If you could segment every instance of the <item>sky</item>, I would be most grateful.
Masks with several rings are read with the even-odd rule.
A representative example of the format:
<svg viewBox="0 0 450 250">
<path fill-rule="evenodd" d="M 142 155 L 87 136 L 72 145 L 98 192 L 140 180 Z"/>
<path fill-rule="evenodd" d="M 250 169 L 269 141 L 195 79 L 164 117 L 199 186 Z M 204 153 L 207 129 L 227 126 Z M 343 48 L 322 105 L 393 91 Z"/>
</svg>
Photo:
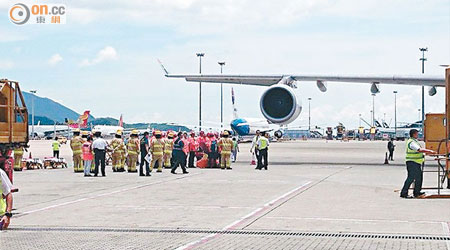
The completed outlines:
<svg viewBox="0 0 450 250">
<path fill-rule="evenodd" d="M 220 73 L 219 61 L 225 61 L 224 73 L 237 74 L 330 74 L 353 75 L 421 75 L 420 47 L 427 47 L 425 74 L 431 76 L 444 76 L 444 69 L 438 65 L 450 63 L 450 1 L 446 0 L 301 0 L 260 1 L 240 0 L 110 0 L 44 1 L 48 3 L 62 3 L 66 5 L 67 23 L 62 25 L 15 25 L 9 20 L 8 11 L 18 1 L 0 0 L 0 77 L 19 81 L 23 90 L 37 90 L 37 95 L 50 98 L 80 113 L 89 109 L 94 117 L 118 117 L 122 114 L 125 122 L 171 122 L 190 125 L 198 123 L 198 83 L 186 83 L 183 79 L 166 79 L 156 59 L 162 60 L 170 73 L 198 74 L 199 67 L 196 52 L 203 52 L 202 73 Z M 303 104 L 303 112 L 291 126 L 303 126 L 308 124 L 308 98 L 311 98 L 311 122 L 313 126 L 335 126 L 340 122 L 349 127 L 359 127 L 359 114 L 370 123 L 372 100 L 370 84 L 328 83 L 328 92 L 321 93 L 314 82 L 299 82 L 295 92 Z M 394 126 L 394 90 L 398 91 L 397 98 L 397 122 L 413 122 L 419 119 L 421 87 L 382 85 L 381 92 L 375 98 L 375 117 Z M 263 118 L 259 106 L 259 100 L 266 87 L 234 86 L 237 108 L 241 117 Z M 220 85 L 203 83 L 203 121 L 209 124 L 220 123 Z M 425 97 L 426 112 L 444 112 L 444 89 L 438 89 L 438 95 Z M 224 85 L 224 121 L 232 120 L 231 85 Z M 23 3 L 36 3 L 36 1 L 19 1 Z"/>
</svg>

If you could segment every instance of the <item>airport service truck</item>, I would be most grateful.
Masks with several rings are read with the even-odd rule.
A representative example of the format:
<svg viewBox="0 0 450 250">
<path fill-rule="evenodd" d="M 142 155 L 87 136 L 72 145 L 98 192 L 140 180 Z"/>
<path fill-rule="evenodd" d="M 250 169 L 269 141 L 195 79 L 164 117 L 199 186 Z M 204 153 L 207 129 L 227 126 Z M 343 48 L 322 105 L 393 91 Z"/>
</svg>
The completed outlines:
<svg viewBox="0 0 450 250">
<path fill-rule="evenodd" d="M 28 111 L 18 82 L 12 81 L 5 79 L 0 79 L 0 164 L 4 164 L 4 168 L 12 182 L 13 180 L 12 172 L 13 166 L 13 160 L 11 157 L 11 153 L 15 147 L 27 147 L 28 141 Z"/>
</svg>

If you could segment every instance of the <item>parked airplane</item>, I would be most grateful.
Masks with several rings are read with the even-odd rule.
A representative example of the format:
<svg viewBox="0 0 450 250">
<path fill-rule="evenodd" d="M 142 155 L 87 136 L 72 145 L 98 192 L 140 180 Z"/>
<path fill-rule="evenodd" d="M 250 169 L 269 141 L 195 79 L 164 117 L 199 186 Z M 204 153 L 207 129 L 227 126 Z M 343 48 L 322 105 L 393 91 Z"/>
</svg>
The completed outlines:
<svg viewBox="0 0 450 250">
<path fill-rule="evenodd" d="M 124 131 L 123 124 L 123 118 L 121 114 L 118 124 L 118 126 L 108 125 L 96 125 L 93 127 L 93 131 L 100 131 L 103 136 L 110 136 L 114 135 L 117 131 Z"/>
<path fill-rule="evenodd" d="M 375 94 L 380 92 L 379 84 L 391 84 L 424 86 L 429 86 L 429 95 L 432 96 L 437 92 L 436 87 L 445 87 L 445 79 L 441 77 L 405 76 L 345 76 L 317 75 L 227 75 L 223 74 L 217 75 L 186 75 L 170 74 L 161 63 L 166 77 L 173 78 L 183 78 L 187 81 L 194 82 L 202 82 L 265 86 L 270 87 L 263 94 L 260 99 L 260 110 L 269 123 L 284 125 L 288 124 L 295 120 L 300 114 L 302 110 L 301 103 L 293 91 L 296 87 L 298 81 L 315 81 L 319 90 L 323 92 L 327 91 L 327 82 L 371 83 L 370 91 Z"/>
<path fill-rule="evenodd" d="M 72 121 L 66 119 L 66 124 L 64 125 L 40 125 L 39 121 L 38 124 L 34 126 L 34 135 L 33 132 L 33 126 L 29 124 L 29 132 L 31 137 L 45 138 L 52 134 L 69 134 L 73 129 L 82 128 L 86 128 L 89 116 L 90 111 L 87 110 L 78 118 L 76 122 Z"/>
<path fill-rule="evenodd" d="M 275 131 L 273 135 L 279 139 L 284 135 L 280 129 L 280 126 L 275 124 L 268 124 L 267 120 L 255 118 L 245 118 L 239 117 L 236 106 L 235 101 L 234 88 L 231 89 L 232 97 L 233 115 L 233 119 L 230 123 L 231 128 L 235 133 L 241 137 L 246 137 L 255 135 L 257 130 L 264 132 L 268 132 Z"/>
</svg>

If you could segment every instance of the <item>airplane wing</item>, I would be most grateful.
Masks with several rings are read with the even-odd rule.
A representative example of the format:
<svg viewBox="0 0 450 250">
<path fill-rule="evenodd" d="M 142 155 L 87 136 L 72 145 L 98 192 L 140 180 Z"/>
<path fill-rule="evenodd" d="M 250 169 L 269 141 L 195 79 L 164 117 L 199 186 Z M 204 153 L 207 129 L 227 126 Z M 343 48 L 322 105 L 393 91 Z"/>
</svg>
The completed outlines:
<svg viewBox="0 0 450 250">
<path fill-rule="evenodd" d="M 416 76 L 362 76 L 328 75 L 187 75 L 167 74 L 164 76 L 171 78 L 184 78 L 186 81 L 193 82 L 227 83 L 232 84 L 252 85 L 261 86 L 270 86 L 276 84 L 286 78 L 295 81 L 306 81 L 329 82 L 339 82 L 362 83 L 371 83 L 409 85 L 425 86 L 444 87 L 445 85 L 445 81 L 444 77 Z"/>
</svg>

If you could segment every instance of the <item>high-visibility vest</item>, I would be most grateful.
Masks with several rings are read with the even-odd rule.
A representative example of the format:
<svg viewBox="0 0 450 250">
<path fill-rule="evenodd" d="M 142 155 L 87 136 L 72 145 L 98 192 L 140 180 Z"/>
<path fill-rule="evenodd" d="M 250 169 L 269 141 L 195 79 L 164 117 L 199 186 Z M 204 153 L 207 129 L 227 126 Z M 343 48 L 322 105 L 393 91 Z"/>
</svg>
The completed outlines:
<svg viewBox="0 0 450 250">
<path fill-rule="evenodd" d="M 267 148 L 268 144 L 268 142 L 267 138 L 263 137 L 261 137 L 258 141 L 257 145 L 258 149 L 258 150 L 262 150 Z M 259 145 L 259 142 L 261 142 L 261 145 Z"/>
<path fill-rule="evenodd" d="M 407 140 L 406 147 L 406 158 L 405 156 L 406 161 L 411 161 L 421 164 L 424 162 L 424 153 L 419 152 L 414 150 L 410 148 L 410 144 L 414 142 L 418 144 L 419 144 L 417 140 L 414 138 L 410 138 Z"/>
<path fill-rule="evenodd" d="M 151 143 L 151 147 L 150 151 L 152 152 L 152 155 L 157 156 L 162 156 L 164 151 L 164 141 L 161 140 L 163 139 L 153 139 Z"/>
<path fill-rule="evenodd" d="M 128 142 L 127 147 L 129 156 L 130 155 L 134 155 L 138 154 L 138 150 L 137 145 L 138 139 L 137 139 L 133 138 L 135 139 L 130 139 Z"/>
<path fill-rule="evenodd" d="M 231 154 L 231 151 L 233 143 L 231 139 L 227 138 L 221 138 L 218 143 L 219 146 L 221 150 L 222 155 L 223 154 Z"/>
<path fill-rule="evenodd" d="M 76 136 L 74 137 L 73 137 L 70 144 L 73 152 L 73 155 L 77 155 L 82 153 L 82 147 L 83 141 L 81 137 L 80 136 Z"/>
<path fill-rule="evenodd" d="M 59 151 L 60 144 L 59 141 L 53 141 L 52 145 L 52 149 L 55 151 Z"/>
<path fill-rule="evenodd" d="M 23 154 L 23 148 L 21 147 L 17 148 L 14 148 L 14 149 L 13 153 L 14 151 L 14 156 L 22 156 Z"/>
<path fill-rule="evenodd" d="M 171 154 L 173 149 L 173 145 L 174 143 L 173 139 L 168 139 L 165 141 L 164 148 L 164 153 L 167 154 Z"/>
<path fill-rule="evenodd" d="M 3 192 L 2 187 L 3 185 L 1 177 L 0 179 L 0 216 L 3 216 L 5 214 L 6 210 L 6 202 L 4 198 L 3 200 Z"/>
</svg>

